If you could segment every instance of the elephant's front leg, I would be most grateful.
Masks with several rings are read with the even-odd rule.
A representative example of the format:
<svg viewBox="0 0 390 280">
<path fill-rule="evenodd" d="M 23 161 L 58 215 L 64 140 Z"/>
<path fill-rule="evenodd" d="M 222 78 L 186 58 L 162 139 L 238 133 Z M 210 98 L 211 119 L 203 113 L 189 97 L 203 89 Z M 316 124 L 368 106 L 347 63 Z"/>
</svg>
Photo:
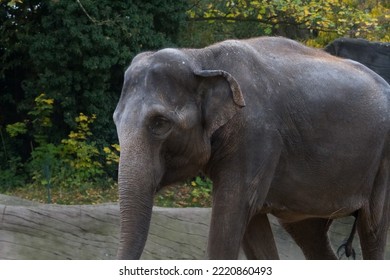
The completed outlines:
<svg viewBox="0 0 390 280">
<path fill-rule="evenodd" d="M 263 141 L 259 141 L 261 150 L 237 153 L 239 155 L 245 155 L 218 170 L 224 170 L 213 178 L 214 183 L 213 196 L 213 206 L 208 245 L 208 258 L 213 259 L 237 259 L 240 247 L 249 222 L 256 212 L 261 209 L 266 197 L 273 178 L 276 167 L 279 161 L 280 152 L 280 148 L 276 145 L 278 142 L 267 134 L 262 134 L 268 137 L 269 142 Z"/>
<path fill-rule="evenodd" d="M 267 214 L 256 214 L 251 220 L 247 227 L 244 237 L 242 245 L 247 258 L 247 259 L 252 260 L 274 260 L 279 259 L 279 256 L 272 230 Z"/>
<path fill-rule="evenodd" d="M 236 191 L 232 190 L 227 192 L 219 191 L 214 191 L 213 195 L 215 197 L 213 204 L 207 252 L 209 259 L 237 259 L 242 239 L 246 228 L 249 212 L 247 207 L 245 207 L 245 202 L 240 199 L 240 194 Z"/>
</svg>

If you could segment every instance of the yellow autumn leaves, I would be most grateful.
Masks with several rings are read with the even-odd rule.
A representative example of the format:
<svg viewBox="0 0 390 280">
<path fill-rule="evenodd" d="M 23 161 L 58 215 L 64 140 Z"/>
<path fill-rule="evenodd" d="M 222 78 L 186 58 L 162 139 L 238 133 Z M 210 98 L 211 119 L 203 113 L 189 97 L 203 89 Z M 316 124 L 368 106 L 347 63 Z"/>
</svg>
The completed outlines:
<svg viewBox="0 0 390 280">
<path fill-rule="evenodd" d="M 34 99 L 35 103 L 34 107 L 28 112 L 28 117 L 23 121 L 7 125 L 6 129 L 10 137 L 16 137 L 26 135 L 25 139 L 32 138 L 35 140 L 31 142 L 31 157 L 26 164 L 34 184 L 46 185 L 50 183 L 67 186 L 78 185 L 85 185 L 86 183 L 96 181 L 99 176 L 103 178 L 108 165 L 112 165 L 119 162 L 119 144 L 112 144 L 111 146 L 100 149 L 96 142 L 91 140 L 93 135 L 91 130 L 91 126 L 96 119 L 96 115 L 89 116 L 81 113 L 75 118 L 76 128 L 69 132 L 68 136 L 60 141 L 55 140 L 50 137 L 53 124 L 52 122 L 55 100 L 42 93 Z"/>
<path fill-rule="evenodd" d="M 306 29 L 310 31 L 315 31 L 316 35 L 312 40 L 319 39 L 311 45 L 322 46 L 332 40 L 340 36 L 359 37 L 377 41 L 390 41 L 390 36 L 388 21 L 390 17 L 390 7 L 386 1 L 368 0 L 370 1 L 346 0 L 280 0 L 276 1 L 262 0 L 253 1 L 241 0 L 229 0 L 225 1 L 205 1 L 205 6 L 197 5 L 187 12 L 190 19 L 201 20 L 209 20 L 212 22 L 219 20 L 233 22 L 257 22 L 265 26 L 256 27 L 262 29 L 265 33 L 272 28 L 277 30 L 280 26 L 285 25 L 294 26 L 302 30 Z"/>
</svg>

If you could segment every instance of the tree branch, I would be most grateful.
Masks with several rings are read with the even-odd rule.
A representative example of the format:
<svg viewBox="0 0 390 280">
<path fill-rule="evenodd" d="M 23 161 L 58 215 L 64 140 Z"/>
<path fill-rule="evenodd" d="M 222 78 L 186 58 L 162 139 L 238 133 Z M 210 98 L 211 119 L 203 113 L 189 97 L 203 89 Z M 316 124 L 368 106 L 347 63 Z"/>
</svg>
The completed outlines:
<svg viewBox="0 0 390 280">
<path fill-rule="evenodd" d="M 112 20 L 108 20 L 102 21 L 97 20 L 88 13 L 80 1 L 81 0 L 76 0 L 76 1 L 84 13 L 93 24 L 99 25 L 112 24 L 113 21 Z"/>
<path fill-rule="evenodd" d="M 309 29 L 324 32 L 330 33 L 337 32 L 337 30 L 328 28 L 324 28 L 320 26 L 311 26 L 305 25 L 310 21 L 309 19 L 305 21 L 299 22 L 292 21 L 284 19 L 280 19 L 279 16 L 272 16 L 265 19 L 261 19 L 250 17 L 238 17 L 218 16 L 212 17 L 201 17 L 187 18 L 187 22 L 197 22 L 218 21 L 225 22 L 229 21 L 236 22 L 253 22 L 273 25 L 281 24 L 295 26 L 299 26 L 304 25 L 304 29 Z"/>
<path fill-rule="evenodd" d="M 273 20 L 278 19 L 278 16 L 273 16 L 265 19 L 261 19 L 250 17 L 237 17 L 219 16 L 216 16 L 212 17 L 201 17 L 187 18 L 187 21 L 192 22 L 213 21 L 221 21 L 248 22 L 254 22 L 268 24 L 276 25 L 277 24 L 300 25 L 305 24 L 305 22 L 293 22 L 286 20 L 280 20 L 280 19 L 276 21 Z"/>
</svg>

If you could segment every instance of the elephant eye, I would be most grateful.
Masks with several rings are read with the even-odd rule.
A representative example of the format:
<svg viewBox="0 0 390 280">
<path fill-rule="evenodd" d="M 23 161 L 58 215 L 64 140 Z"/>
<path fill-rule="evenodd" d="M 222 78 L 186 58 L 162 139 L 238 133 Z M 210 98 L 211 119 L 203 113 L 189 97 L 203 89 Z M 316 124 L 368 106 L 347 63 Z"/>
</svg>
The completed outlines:
<svg viewBox="0 0 390 280">
<path fill-rule="evenodd" d="M 164 136 L 171 130 L 172 126 L 172 122 L 166 118 L 161 116 L 156 116 L 151 119 L 149 126 L 149 128 L 152 134 L 153 134 L 156 136 Z"/>
</svg>

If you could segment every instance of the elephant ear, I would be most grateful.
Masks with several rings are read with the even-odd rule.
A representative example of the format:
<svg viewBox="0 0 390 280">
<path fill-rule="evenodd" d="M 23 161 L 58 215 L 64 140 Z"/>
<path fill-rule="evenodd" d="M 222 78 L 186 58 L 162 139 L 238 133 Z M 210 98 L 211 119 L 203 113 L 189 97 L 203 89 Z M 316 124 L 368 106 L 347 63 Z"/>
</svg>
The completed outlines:
<svg viewBox="0 0 390 280">
<path fill-rule="evenodd" d="M 200 71 L 195 71 L 195 75 L 201 78 L 201 83 L 198 89 L 202 98 L 202 103 L 203 117 L 204 119 L 206 132 L 209 137 L 219 128 L 228 122 L 241 108 L 245 106 L 245 101 L 240 86 L 234 77 L 228 72 L 221 70 L 202 70 Z"/>
</svg>

